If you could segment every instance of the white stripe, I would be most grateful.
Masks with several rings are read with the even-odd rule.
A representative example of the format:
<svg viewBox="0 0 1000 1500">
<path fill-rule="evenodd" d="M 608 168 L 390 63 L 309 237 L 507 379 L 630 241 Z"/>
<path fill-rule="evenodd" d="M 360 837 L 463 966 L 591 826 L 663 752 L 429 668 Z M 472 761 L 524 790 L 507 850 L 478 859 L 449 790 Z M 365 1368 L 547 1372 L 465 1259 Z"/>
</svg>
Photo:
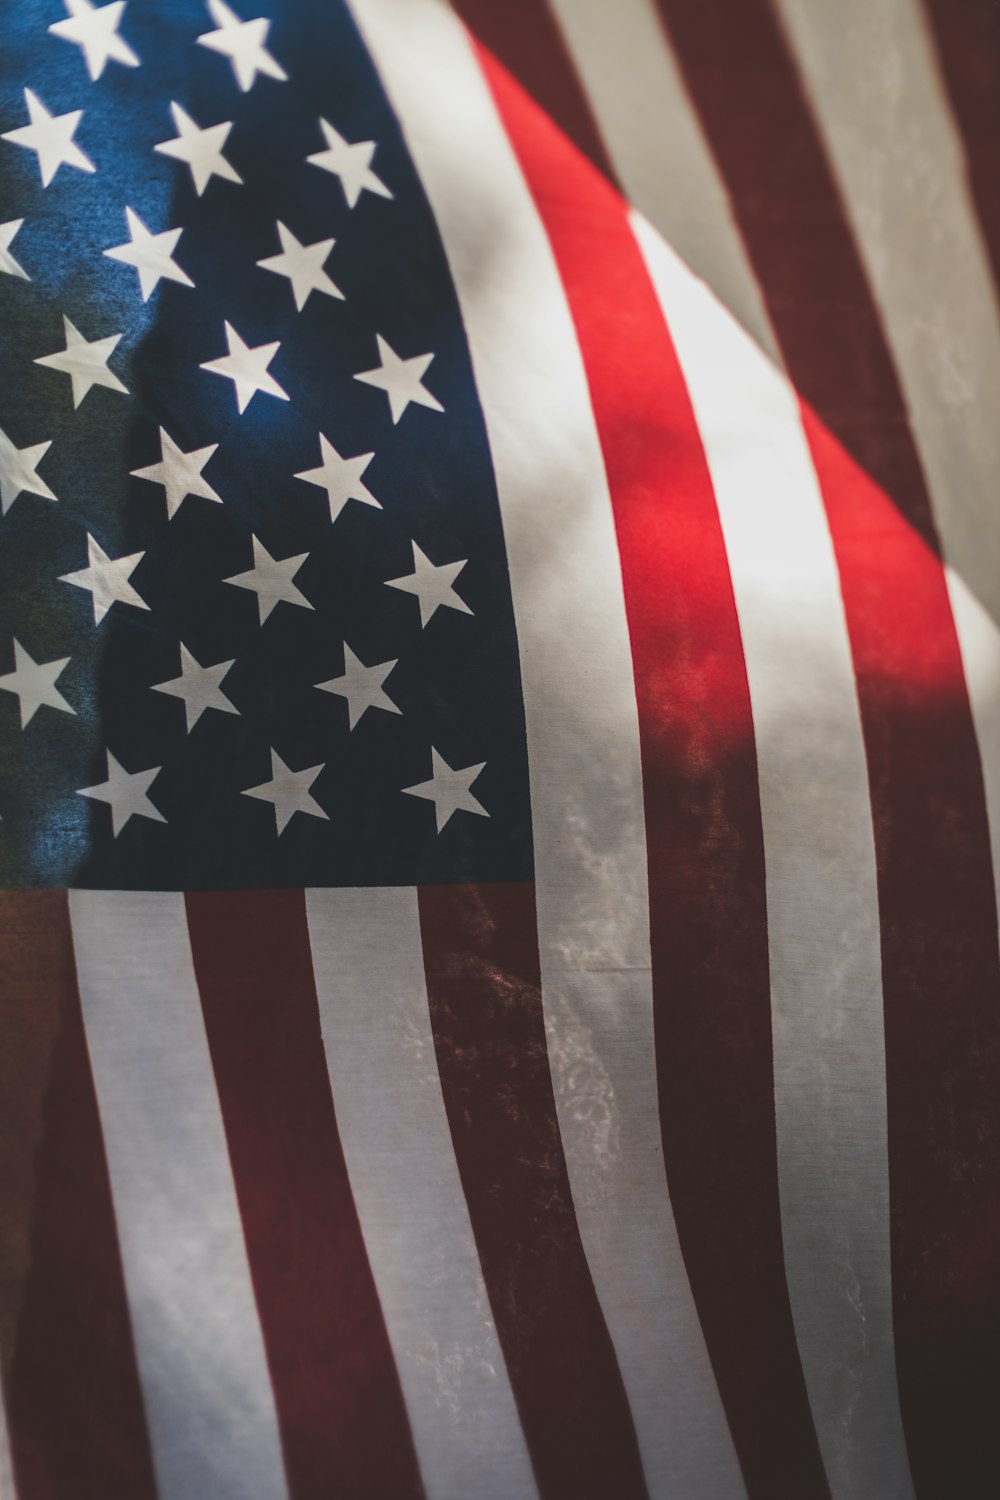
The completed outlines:
<svg viewBox="0 0 1000 1500">
<path fill-rule="evenodd" d="M 2 1390 L 0 1390 L 0 1500 L 16 1500 L 16 1492 L 14 1480 L 5 1402 Z"/>
<path fill-rule="evenodd" d="M 724 185 L 685 86 L 667 34 L 650 0 L 551 0 L 626 198 L 661 232 L 679 255 L 709 286 L 776 361 L 779 356 L 760 290 L 745 253 Z"/>
<path fill-rule="evenodd" d="M 81 1001 L 107 1156 L 139 1370 L 161 1500 L 287 1500 L 279 1434 L 190 947 L 182 894 L 70 891 L 69 901 Z"/>
<path fill-rule="evenodd" d="M 834 7 L 807 0 L 780 0 L 779 6 L 797 53 L 896 363 L 950 572 L 949 585 L 983 765 L 995 872 L 1000 870 L 1000 718 L 995 688 L 1000 672 L 1000 322 L 992 277 L 969 196 L 963 151 L 940 80 L 919 0 L 847 0 Z"/>
<path fill-rule="evenodd" d="M 766 869 L 778 1158 L 786 1271 L 798 1343 L 819 1442 L 835 1499 L 902 1500 L 912 1494 L 898 1406 L 891 1315 L 884 1045 L 875 857 L 865 755 L 850 651 L 831 539 L 794 392 L 775 368 L 649 226 L 637 214 L 632 221 L 674 341 L 705 448 L 726 544 L 746 659 L 756 738 Z"/>
<path fill-rule="evenodd" d="M 306 895 L 309 931 L 327 1064 L 350 1181 L 399 1374 L 428 1500 L 534 1500 L 537 1492 L 483 1280 L 444 1105 L 429 1014 L 416 895 L 411 888 L 309 890 Z"/>
<path fill-rule="evenodd" d="M 352 5 L 395 107 L 439 226 L 462 308 L 496 472 L 520 647 L 530 770 L 543 996 L 558 1116 L 581 1236 L 629 1397 L 651 1494 L 694 1500 L 723 1500 L 744 1490 L 680 1253 L 663 1170 L 653 1036 L 645 835 L 636 703 L 619 561 L 607 483 L 578 346 L 552 252 L 463 27 L 436 0 L 354 0 Z"/>
<path fill-rule="evenodd" d="M 966 681 L 982 763 L 997 902 L 1000 911 L 1000 629 L 997 622 L 954 569 L 950 567 L 945 570 L 949 596 L 961 650 Z"/>
</svg>

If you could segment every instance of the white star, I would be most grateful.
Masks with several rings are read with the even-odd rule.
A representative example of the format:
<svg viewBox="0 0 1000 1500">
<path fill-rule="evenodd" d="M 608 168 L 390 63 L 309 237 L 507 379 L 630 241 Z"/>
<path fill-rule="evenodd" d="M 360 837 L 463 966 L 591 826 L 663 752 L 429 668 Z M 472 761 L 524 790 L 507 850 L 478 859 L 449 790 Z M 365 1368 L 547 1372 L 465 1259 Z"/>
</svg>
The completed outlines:
<svg viewBox="0 0 1000 1500">
<path fill-rule="evenodd" d="M 430 780 L 401 790 L 406 794 L 420 797 L 433 802 L 435 807 L 436 830 L 439 834 L 455 811 L 461 810 L 487 817 L 491 816 L 471 793 L 470 788 L 484 768 L 486 762 L 454 771 L 432 746 L 432 776 Z"/>
<path fill-rule="evenodd" d="M 420 547 L 413 541 L 412 546 L 414 565 L 414 573 L 391 580 L 386 580 L 386 585 L 415 595 L 419 601 L 421 626 L 426 626 L 438 608 L 444 606 L 472 615 L 473 611 L 454 590 L 453 583 L 466 564 L 466 560 L 437 565 L 432 564 Z"/>
<path fill-rule="evenodd" d="M 288 401 L 288 395 L 268 371 L 268 365 L 280 348 L 279 341 L 254 347 L 247 346 L 233 327 L 226 321 L 225 328 L 229 354 L 215 360 L 202 363 L 200 368 L 232 380 L 235 388 L 238 408 L 241 414 L 257 391 Z"/>
<path fill-rule="evenodd" d="M 69 17 L 48 27 L 49 32 L 80 46 L 83 50 L 90 79 L 94 81 L 100 78 L 108 59 L 133 67 L 140 65 L 140 60 L 132 49 L 117 33 L 125 6 L 125 0 L 118 0 L 97 9 L 87 0 L 64 0 Z"/>
<path fill-rule="evenodd" d="M 163 278 L 180 283 L 181 287 L 193 287 L 193 281 L 172 258 L 182 233 L 181 229 L 163 229 L 162 234 L 151 234 L 131 207 L 123 211 L 131 238 L 122 245 L 115 245 L 105 253 L 114 261 L 121 261 L 128 266 L 134 266 L 139 275 L 139 290 L 142 294 L 142 302 L 146 302 Z"/>
<path fill-rule="evenodd" d="M 319 124 L 327 143 L 326 149 L 307 156 L 308 162 L 340 178 L 348 205 L 351 209 L 356 205 L 363 191 L 368 190 L 387 199 L 393 199 L 393 193 L 369 167 L 377 146 L 373 141 L 350 143 L 324 119 L 320 119 Z"/>
<path fill-rule="evenodd" d="M 254 566 L 249 570 L 222 581 L 255 592 L 258 598 L 260 624 L 263 624 L 277 604 L 283 601 L 309 609 L 314 607 L 292 581 L 309 554 L 301 554 L 278 560 L 272 557 L 255 535 L 252 539 Z"/>
<path fill-rule="evenodd" d="M 318 291 L 344 301 L 343 294 L 322 267 L 336 243 L 330 239 L 306 245 L 302 243 L 278 220 L 277 227 L 283 253 L 258 261 L 257 266 L 289 278 L 297 310 L 302 310 L 313 291 Z"/>
<path fill-rule="evenodd" d="M 26 650 L 14 638 L 15 671 L 0 677 L 0 689 L 17 694 L 19 699 L 21 726 L 24 730 L 40 706 L 47 706 L 74 715 L 76 711 L 69 705 L 55 686 L 56 680 L 70 661 L 69 657 L 44 663 L 36 663 Z"/>
<path fill-rule="evenodd" d="M 398 715 L 402 712 L 384 691 L 382 685 L 398 663 L 396 659 L 371 666 L 364 665 L 345 642 L 344 647 L 344 674 L 340 677 L 314 685 L 319 689 L 345 698 L 348 702 L 349 720 L 349 729 L 353 729 L 368 708 L 378 708 Z"/>
<path fill-rule="evenodd" d="M 213 175 L 241 185 L 243 180 L 222 154 L 222 148 L 232 128 L 232 122 L 223 122 L 213 126 L 200 128 L 179 104 L 171 103 L 171 110 L 178 136 L 172 140 L 155 145 L 154 150 L 186 163 L 190 168 L 196 192 L 200 197 Z"/>
<path fill-rule="evenodd" d="M 10 251 L 10 245 L 24 222 L 23 218 L 0 223 L 0 273 L 7 274 L 30 280 L 27 274 L 14 257 Z"/>
<path fill-rule="evenodd" d="M 264 46 L 270 27 L 270 20 L 263 18 L 243 21 L 221 0 L 208 0 L 208 10 L 219 29 L 200 35 L 197 39 L 198 43 L 230 58 L 239 88 L 245 92 L 251 88 L 258 72 L 281 81 L 286 81 L 288 75 Z"/>
<path fill-rule="evenodd" d="M 104 255 L 135 267 L 138 271 L 142 300 L 146 301 L 161 279 L 165 278 L 193 288 L 194 283 L 172 258 L 182 232 L 180 228 L 169 230 L 156 234 L 150 232 L 131 208 L 126 207 L 125 212 L 131 241 L 105 250 Z"/>
<path fill-rule="evenodd" d="M 111 753 L 107 750 L 107 782 L 79 790 L 77 794 L 107 803 L 111 808 L 113 836 L 117 838 L 132 816 L 141 816 L 162 823 L 167 821 L 148 797 L 147 790 L 163 767 L 159 766 L 134 773 L 127 772 Z"/>
<path fill-rule="evenodd" d="M 118 334 L 90 342 L 83 337 L 69 320 L 63 316 L 66 349 L 47 356 L 36 358 L 34 362 L 69 375 L 71 379 L 74 408 L 78 408 L 94 384 L 129 395 L 127 389 L 113 372 L 108 369 L 107 362 L 123 335 Z"/>
<path fill-rule="evenodd" d="M 192 730 L 203 712 L 213 708 L 229 714 L 239 714 L 238 710 L 221 690 L 221 683 L 234 664 L 235 659 L 208 666 L 202 666 L 185 646 L 180 642 L 181 675 L 177 678 L 153 685 L 151 689 L 183 699 L 185 708 L 187 732 Z"/>
<path fill-rule="evenodd" d="M 55 502 L 57 498 L 37 473 L 37 467 L 51 445 L 51 440 L 19 450 L 13 445 L 8 437 L 0 429 L 0 504 L 4 515 L 21 493 L 27 492 Z"/>
<path fill-rule="evenodd" d="M 273 806 L 277 832 L 279 836 L 296 813 L 302 813 L 329 821 L 329 816 L 310 794 L 310 788 L 326 765 L 317 765 L 293 772 L 281 759 L 275 750 L 271 749 L 271 781 L 243 791 L 243 795 L 270 802 Z"/>
<path fill-rule="evenodd" d="M 86 172 L 95 172 L 95 166 L 72 139 L 84 112 L 79 109 L 59 116 L 50 115 L 45 106 L 31 90 L 24 89 L 31 124 L 3 133 L 3 138 L 37 153 L 43 188 L 47 188 L 62 163 Z"/>
<path fill-rule="evenodd" d="M 443 413 L 444 407 L 423 385 L 422 380 L 433 359 L 434 354 L 425 354 L 406 359 L 399 358 L 381 335 L 376 335 L 381 364 L 370 370 L 355 374 L 354 379 L 385 391 L 388 396 L 393 424 L 397 424 L 411 402 Z"/>
<path fill-rule="evenodd" d="M 98 542 L 88 533 L 88 567 L 66 575 L 61 575 L 59 580 L 91 592 L 95 624 L 99 624 L 116 601 L 146 610 L 150 609 L 128 580 L 146 553 L 142 551 L 112 559 L 106 555 Z"/>
<path fill-rule="evenodd" d="M 132 476 L 162 485 L 165 491 L 168 519 L 172 519 L 184 498 L 188 496 L 202 497 L 221 504 L 222 499 L 202 475 L 202 470 L 217 450 L 218 443 L 184 453 L 162 427 L 159 429 L 162 461 L 130 472 Z"/>
<path fill-rule="evenodd" d="M 342 457 L 322 433 L 319 436 L 322 463 L 319 467 L 298 473 L 294 477 L 326 490 L 330 511 L 331 521 L 335 521 L 349 500 L 353 499 L 376 508 L 382 508 L 380 503 L 371 493 L 362 481 L 362 477 L 374 456 L 372 452 L 348 458 Z"/>
</svg>

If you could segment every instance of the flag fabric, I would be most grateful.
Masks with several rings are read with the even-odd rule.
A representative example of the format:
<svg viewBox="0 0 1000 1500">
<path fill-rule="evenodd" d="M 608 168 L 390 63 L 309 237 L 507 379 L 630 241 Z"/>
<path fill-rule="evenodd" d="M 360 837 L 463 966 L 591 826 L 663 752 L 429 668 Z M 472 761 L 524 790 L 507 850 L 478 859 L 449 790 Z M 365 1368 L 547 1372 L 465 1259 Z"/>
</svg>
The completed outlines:
<svg viewBox="0 0 1000 1500">
<path fill-rule="evenodd" d="M 993 1500 L 1000 1488 L 1000 961 L 995 870 L 1000 849 L 1000 320 L 997 313 L 1000 11 L 987 0 L 284 0 L 11 0 L 0 13 L 0 533 L 0 1498 L 39 1500 Z"/>
</svg>

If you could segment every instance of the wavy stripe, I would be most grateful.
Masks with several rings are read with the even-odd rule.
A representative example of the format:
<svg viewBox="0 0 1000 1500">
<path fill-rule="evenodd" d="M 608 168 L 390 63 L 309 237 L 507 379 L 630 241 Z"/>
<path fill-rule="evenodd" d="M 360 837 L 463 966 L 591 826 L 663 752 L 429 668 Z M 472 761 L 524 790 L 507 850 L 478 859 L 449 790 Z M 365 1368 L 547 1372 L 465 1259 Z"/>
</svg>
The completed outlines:
<svg viewBox="0 0 1000 1500">
<path fill-rule="evenodd" d="M 467 37 L 455 18 L 432 0 L 358 0 L 353 7 L 397 113 L 438 222 L 461 304 L 495 467 L 510 568 L 526 706 L 543 1000 L 556 1105 L 581 1237 L 628 1394 L 651 1494 L 711 1495 L 714 1478 L 731 1470 L 730 1440 L 687 1282 L 665 1183 L 659 1135 L 649 945 L 649 905 L 637 713 L 622 586 L 607 482 L 576 338 L 551 250 Z"/>
<path fill-rule="evenodd" d="M 531 1465 L 490 1309 L 442 1098 L 424 976 L 417 894 L 409 888 L 309 889 L 305 898 L 326 1061 L 351 1185 L 403 1391 L 428 1500 L 538 1500 Z"/>
<path fill-rule="evenodd" d="M 182 894 L 76 890 L 69 897 L 81 1002 L 104 1134 L 141 1382 L 149 1425 L 160 1500 L 190 1500 L 194 1495 L 229 1500 L 288 1500 L 276 1414 L 191 954 Z"/>
</svg>

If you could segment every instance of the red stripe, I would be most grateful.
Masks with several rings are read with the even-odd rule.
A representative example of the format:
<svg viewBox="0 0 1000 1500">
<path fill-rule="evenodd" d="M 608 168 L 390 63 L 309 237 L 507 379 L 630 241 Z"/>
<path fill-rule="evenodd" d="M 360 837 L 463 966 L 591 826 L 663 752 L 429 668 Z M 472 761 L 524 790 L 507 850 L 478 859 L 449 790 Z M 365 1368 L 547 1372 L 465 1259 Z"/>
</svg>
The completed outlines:
<svg viewBox="0 0 1000 1500">
<path fill-rule="evenodd" d="M 579 1236 L 556 1115 L 544 1029 L 533 887 L 526 884 L 422 888 L 419 905 L 430 1013 L 442 1089 L 460 1173 L 498 1333 L 543 1500 L 638 1500 L 646 1494 L 629 1407 Z"/>
<path fill-rule="evenodd" d="M 924 0 L 951 104 L 963 138 L 973 198 L 992 265 L 995 284 L 1000 289 L 1000 95 L 1000 8 L 987 0 Z"/>
<path fill-rule="evenodd" d="M 64 892 L 7 892 L 0 894 L 0 1013 L 4 1046 L 0 1050 L 0 1163 L 2 1170 L 3 1308 L 0 1314 L 12 1453 L 21 1500 L 88 1500 L 116 1496 L 154 1500 L 156 1493 L 131 1331 L 106 1160 L 79 999 L 67 903 Z"/>
<path fill-rule="evenodd" d="M 655 1019 L 662 1135 L 670 1194 L 689 1279 L 750 1494 L 810 1498 L 828 1494 L 795 1341 L 784 1271 L 775 1135 L 763 846 L 750 702 L 734 600 L 714 495 L 681 373 L 619 196 L 487 54 L 481 59 L 554 249 L 580 341 L 607 469 L 617 530 L 636 677 L 647 826 Z"/>
<path fill-rule="evenodd" d="M 399 1383 L 348 1180 L 325 1062 L 302 891 L 189 894 L 187 912 L 196 972 L 277 1407 L 292 1500 L 328 1500 L 333 1495 L 418 1496 L 423 1493 Z"/>
<path fill-rule="evenodd" d="M 516 77 L 530 96 L 550 115 L 579 150 L 613 183 L 618 180 L 587 96 L 573 66 L 562 31 L 544 0 L 454 0 L 454 5 L 480 43 Z"/>
<path fill-rule="evenodd" d="M 1000 1254 L 997 1184 L 1000 1179 L 1000 967 L 994 891 L 980 760 L 929 500 L 880 320 L 791 57 L 765 0 L 658 0 L 722 171 L 791 377 L 799 392 L 835 547 L 855 665 L 870 777 L 878 872 L 885 1006 L 894 1322 L 901 1404 L 914 1476 L 920 1494 L 978 1500 L 1000 1493 L 1000 1291 L 994 1269 Z"/>
</svg>

